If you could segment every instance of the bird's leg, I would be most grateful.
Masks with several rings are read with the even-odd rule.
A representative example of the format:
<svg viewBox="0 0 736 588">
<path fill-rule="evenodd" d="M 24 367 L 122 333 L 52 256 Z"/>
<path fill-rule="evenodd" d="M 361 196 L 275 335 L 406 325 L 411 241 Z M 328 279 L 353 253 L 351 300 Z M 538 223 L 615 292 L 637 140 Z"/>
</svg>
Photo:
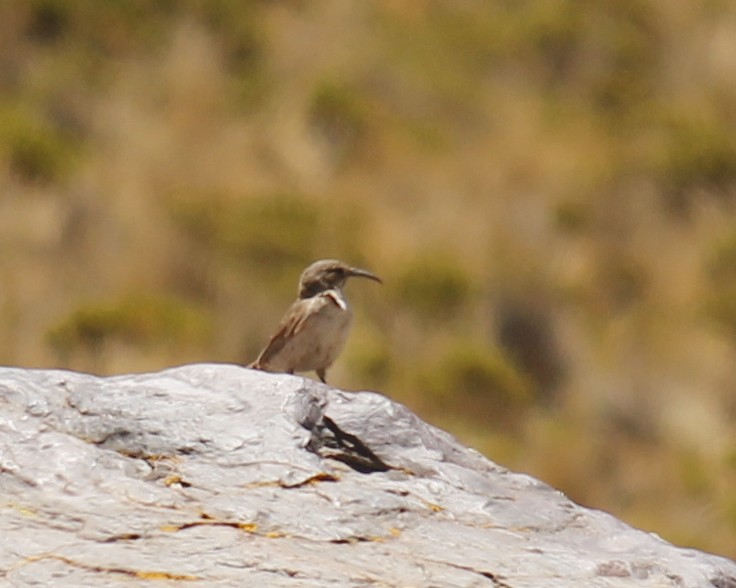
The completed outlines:
<svg viewBox="0 0 736 588">
<path fill-rule="evenodd" d="M 316 372 L 321 381 L 326 384 L 326 377 L 325 379 L 326 374 L 326 370 L 325 368 L 321 368 L 316 370 Z"/>
</svg>

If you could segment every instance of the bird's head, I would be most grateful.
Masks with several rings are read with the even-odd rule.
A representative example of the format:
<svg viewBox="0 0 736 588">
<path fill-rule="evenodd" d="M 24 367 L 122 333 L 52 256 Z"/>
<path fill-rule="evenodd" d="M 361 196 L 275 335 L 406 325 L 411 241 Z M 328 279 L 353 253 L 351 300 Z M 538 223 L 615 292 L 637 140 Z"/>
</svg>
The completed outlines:
<svg viewBox="0 0 736 588">
<path fill-rule="evenodd" d="M 322 292 L 332 289 L 341 289 L 349 277 L 362 277 L 371 279 L 381 283 L 381 279 L 374 274 L 363 269 L 355 268 L 337 260 L 326 259 L 314 262 L 304 270 L 301 276 L 299 286 L 299 299 L 310 298 Z"/>
</svg>

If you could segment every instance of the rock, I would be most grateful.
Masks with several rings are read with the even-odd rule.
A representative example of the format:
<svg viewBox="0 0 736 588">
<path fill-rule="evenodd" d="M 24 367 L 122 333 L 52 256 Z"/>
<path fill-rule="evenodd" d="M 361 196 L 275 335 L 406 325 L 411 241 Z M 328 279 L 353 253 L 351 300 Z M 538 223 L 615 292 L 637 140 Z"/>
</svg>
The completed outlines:
<svg viewBox="0 0 736 588">
<path fill-rule="evenodd" d="M 419 419 L 406 408 L 376 393 L 346 393 L 301 377 L 264 373 L 227 365 L 191 365 L 156 373 L 103 378 L 63 371 L 0 368 L 0 586 L 144 586 L 157 585 L 233 586 L 567 587 L 736 587 L 736 562 L 671 545 L 656 536 L 632 528 L 602 512 L 582 508 L 548 486 L 528 476 L 509 472 Z"/>
</svg>

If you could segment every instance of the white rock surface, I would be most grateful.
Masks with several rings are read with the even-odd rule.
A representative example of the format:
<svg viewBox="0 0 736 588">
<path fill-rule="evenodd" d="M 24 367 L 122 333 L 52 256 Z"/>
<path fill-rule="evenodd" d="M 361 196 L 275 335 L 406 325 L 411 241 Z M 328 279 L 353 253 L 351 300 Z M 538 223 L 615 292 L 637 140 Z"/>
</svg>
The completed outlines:
<svg viewBox="0 0 736 588">
<path fill-rule="evenodd" d="M 71 372 L 0 368 L 0 586 L 86 587 L 177 586 L 356 587 L 360 586 L 541 588 L 548 587 L 675 587 L 736 588 L 736 562 L 671 545 L 656 536 L 633 529 L 609 515 L 577 506 L 559 492 L 532 478 L 506 471 L 419 419 L 406 408 L 376 393 L 345 393 L 300 377 L 263 373 L 228 365 L 192 365 L 156 373 L 102 378 Z"/>
</svg>

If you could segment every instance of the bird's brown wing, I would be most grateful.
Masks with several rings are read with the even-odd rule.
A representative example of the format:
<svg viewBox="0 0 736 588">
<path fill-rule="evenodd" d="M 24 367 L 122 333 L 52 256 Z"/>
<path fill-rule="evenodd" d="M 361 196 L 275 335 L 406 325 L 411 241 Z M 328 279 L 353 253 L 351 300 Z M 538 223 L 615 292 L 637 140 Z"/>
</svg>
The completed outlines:
<svg viewBox="0 0 736 588">
<path fill-rule="evenodd" d="M 251 366 L 257 369 L 266 367 L 271 359 L 281 350 L 289 339 L 300 332 L 304 327 L 312 313 L 306 312 L 306 308 L 310 303 L 310 299 L 305 300 L 299 300 L 293 303 L 286 313 L 276 332 L 271 338 L 268 344 Z"/>
</svg>

